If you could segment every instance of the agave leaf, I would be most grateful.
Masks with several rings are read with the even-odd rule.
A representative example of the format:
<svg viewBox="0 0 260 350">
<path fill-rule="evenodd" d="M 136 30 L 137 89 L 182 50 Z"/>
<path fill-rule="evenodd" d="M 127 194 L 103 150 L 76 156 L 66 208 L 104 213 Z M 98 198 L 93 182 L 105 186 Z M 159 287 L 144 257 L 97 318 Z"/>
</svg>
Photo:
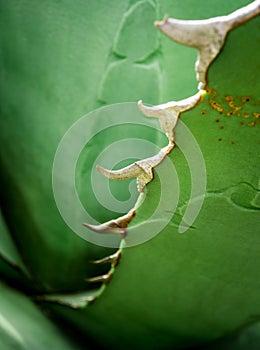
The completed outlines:
<svg viewBox="0 0 260 350">
<path fill-rule="evenodd" d="M 61 3 L 50 1 L 39 3 L 26 0 L 9 2 L 1 1 L 1 87 L 1 175 L 2 191 L 1 198 L 5 219 L 19 247 L 21 256 L 43 289 L 54 290 L 85 288 L 84 278 L 97 273 L 100 268 L 88 264 L 88 260 L 94 260 L 105 254 L 110 254 L 111 250 L 90 245 L 77 237 L 66 225 L 61 217 L 54 201 L 51 180 L 52 165 L 56 149 L 62 136 L 76 119 L 98 106 L 97 92 L 120 20 L 128 5 L 126 2 L 114 2 L 114 6 L 110 6 L 106 1 L 81 3 L 80 1 L 73 3 L 65 1 Z M 100 23 L 104 24 L 100 32 Z M 66 174 L 60 174 L 61 180 Z M 108 20 L 113 17 L 113 21 Z"/>
<path fill-rule="evenodd" d="M 42 4 L 36 4 L 26 0 L 9 3 L 1 2 L 1 38 L 2 42 L 1 89 L 1 149 L 3 153 L 1 163 L 1 178 L 3 193 L 1 200 L 8 225 L 18 244 L 23 259 L 45 289 L 80 288 L 84 288 L 83 278 L 87 275 L 93 275 L 97 271 L 86 262 L 112 252 L 82 242 L 64 223 L 55 205 L 51 185 L 51 172 L 54 155 L 60 139 L 71 124 L 83 114 L 101 104 L 98 100 L 103 100 L 107 103 L 134 100 L 140 97 L 150 102 L 157 103 L 161 92 L 160 75 L 160 53 L 157 31 L 151 32 L 151 26 L 159 7 L 149 2 L 115 2 L 112 7 L 102 0 L 98 5 L 92 2 L 68 4 L 66 1 L 56 6 L 52 1 Z M 91 158 L 95 158 L 95 153 L 90 146 L 90 151 L 85 152 L 79 161 L 77 176 L 77 182 L 82 201 L 100 222 L 110 219 L 116 215 L 99 205 L 93 196 L 86 191 L 90 186 L 85 180 L 90 178 L 87 166 Z M 136 51 L 122 46 L 132 34 L 131 19 L 135 19 L 144 42 L 139 42 Z M 100 147 L 105 145 L 114 133 L 104 136 L 104 141 L 96 140 Z M 143 10 L 148 10 L 147 22 L 141 20 Z M 133 75 L 129 70 L 129 65 L 135 76 L 134 83 L 139 90 L 133 88 L 131 81 Z M 115 64 L 121 67 L 119 75 L 113 73 Z M 109 91 L 110 97 L 104 99 L 101 91 Z M 115 55 L 124 54 L 128 63 Z M 141 65 L 136 62 L 146 56 Z M 114 193 L 121 195 L 122 187 Z M 39 256 L 48 256 L 48 259 L 40 259 Z M 122 89 L 126 89 L 126 95 L 122 94 Z M 146 89 L 153 84 L 154 89 Z M 63 183 L 63 173 L 59 180 Z M 132 56 L 138 51 L 138 57 Z M 150 140 L 155 138 L 147 134 Z M 146 32 L 150 34 L 147 41 Z"/>
<path fill-rule="evenodd" d="M 11 265 L 16 268 L 21 269 L 24 274 L 28 276 L 30 272 L 28 272 L 14 243 L 6 225 L 4 221 L 4 219 L 1 213 L 0 214 L 0 256 Z"/>
<path fill-rule="evenodd" d="M 259 250 L 257 205 L 259 206 L 257 142 L 257 95 L 259 79 L 252 85 L 256 72 L 256 50 L 258 18 L 230 33 L 226 46 L 209 71 L 209 86 L 218 93 L 208 94 L 201 104 L 181 117 L 197 139 L 206 161 L 208 180 L 207 194 L 203 209 L 193 226 L 183 235 L 179 235 L 178 226 L 190 196 L 190 179 L 188 166 L 180 150 L 176 148 L 170 158 L 178 170 L 181 190 L 178 210 L 169 225 L 155 239 L 137 247 L 124 250 L 123 258 L 111 283 L 99 299 L 85 310 L 70 311 L 64 307 L 55 307 L 57 312 L 103 348 L 113 348 L 126 344 L 131 348 L 153 349 L 182 346 L 204 342 L 226 334 L 258 316 L 260 308 L 257 292 L 259 288 L 257 257 Z M 196 51 L 173 43 L 168 39 L 160 37 L 161 44 L 148 45 L 152 52 L 142 62 L 130 64 L 134 53 L 123 52 L 118 28 L 125 28 L 126 19 L 138 2 L 88 2 L 76 1 L 72 3 L 47 1 L 40 3 L 24 0 L 1 3 L 2 76 L 0 90 L 2 100 L 1 109 L 1 180 L 3 187 L 2 205 L 5 218 L 19 247 L 23 259 L 47 290 L 85 289 L 84 277 L 93 275 L 94 270 L 85 262 L 109 253 L 80 240 L 64 224 L 55 206 L 51 188 L 51 167 L 55 151 L 60 139 L 69 126 L 83 114 L 101 104 L 142 98 L 147 104 L 181 99 L 194 94 L 197 84 L 193 67 L 196 59 Z M 207 2 L 159 0 L 161 16 L 167 13 L 179 18 L 195 19 L 226 14 L 245 4 L 249 1 L 220 1 L 212 6 Z M 159 194 L 159 180 L 157 176 L 150 185 L 146 200 L 138 212 L 135 223 L 144 222 L 152 211 Z M 103 218 L 112 214 L 102 210 L 91 201 L 92 210 Z M 138 87 L 138 97 L 133 86 L 133 73 Z M 78 184 L 83 187 L 83 175 L 79 174 Z M 243 106 L 243 115 L 238 116 L 240 110 L 234 108 Z M 143 21 L 144 28 L 150 24 Z M 165 213 L 169 206 L 165 203 Z M 224 99 L 231 95 L 232 100 Z"/>
<path fill-rule="evenodd" d="M 199 350 L 255 350 L 259 349 L 260 343 L 260 324 L 257 323 L 247 327 L 241 331 L 221 339 L 215 342 L 213 342 Z M 197 349 L 192 349 L 195 350 Z"/>
<path fill-rule="evenodd" d="M 145 39 L 147 27 L 150 34 L 157 7 L 151 2 L 114 2 L 110 6 L 106 1 L 69 3 L 65 1 L 58 4 L 49 1 L 37 4 L 28 0 L 10 2 L 1 2 L 1 77 L 0 90 L 2 102 L 1 109 L 1 170 L 2 194 L 1 199 L 4 215 L 12 234 L 19 247 L 21 256 L 32 272 L 40 288 L 59 291 L 85 288 L 84 277 L 106 271 L 88 264 L 88 260 L 93 260 L 111 253 L 111 249 L 104 249 L 87 243 L 78 238 L 65 224 L 56 206 L 52 192 L 51 179 L 52 166 L 55 152 L 62 137 L 69 127 L 84 114 L 105 103 L 136 100 L 140 96 L 155 103 L 159 102 L 160 86 L 160 72 L 158 60 L 153 58 L 159 53 L 157 40 L 158 34 L 155 30 L 150 39 L 139 45 L 140 53 L 139 57 L 133 57 L 133 49 L 126 53 L 127 65 L 118 56 L 118 51 L 124 50 L 123 43 L 127 38 L 129 31 L 128 25 L 137 13 L 139 29 Z M 91 144 L 83 151 L 78 163 L 76 177 L 77 186 L 82 202 L 95 219 L 101 222 L 116 217 L 118 214 L 103 207 L 92 194 L 89 173 L 92 166 L 91 160 L 96 158 L 95 148 Z M 119 134 L 117 130 L 98 136 L 95 142 L 102 148 Z M 141 16 L 143 8 L 149 10 L 148 22 L 142 25 Z M 127 196 L 127 191 L 113 188 L 117 197 Z M 147 133 L 148 138 L 157 144 L 158 136 Z M 140 65 L 137 61 L 144 56 L 148 58 L 146 64 Z M 61 183 L 66 183 L 66 173 L 59 175 Z M 133 135 L 140 135 L 143 131 L 133 130 Z M 134 83 L 138 85 L 138 91 L 130 85 Z M 155 89 L 146 89 L 153 84 Z M 129 65 L 133 73 L 129 75 Z M 126 81 L 121 80 L 123 76 L 127 77 Z M 110 96 L 104 98 L 108 91 Z M 121 92 L 126 89 L 126 95 Z"/>
<path fill-rule="evenodd" d="M 90 307 L 76 315 L 63 308 L 60 312 L 83 330 L 87 329 L 92 338 L 96 339 L 99 345 L 112 348 L 126 342 L 130 348 L 136 346 L 143 349 L 176 348 L 206 342 L 229 333 L 260 317 L 259 288 L 259 253 L 260 249 L 259 232 L 259 163 L 259 103 L 257 99 L 260 88 L 258 79 L 254 79 L 258 71 L 256 52 L 256 44 L 259 40 L 259 33 L 256 29 L 259 25 L 259 18 L 255 18 L 230 33 L 223 51 L 213 64 L 209 71 L 209 85 L 211 89 L 200 104 L 193 109 L 182 114 L 181 119 L 193 133 L 202 151 L 205 160 L 207 173 L 207 190 L 203 207 L 193 226 L 182 235 L 178 234 L 178 224 L 186 209 L 190 194 L 190 176 L 187 165 L 181 151 L 176 148 L 169 156 L 179 174 L 181 192 L 178 209 L 168 226 L 152 240 L 136 247 L 124 250 L 121 262 L 111 283 L 100 298 Z M 156 177 L 148 187 L 148 193 L 132 224 L 149 220 L 149 210 L 158 194 L 160 179 Z M 181 135 L 181 130 L 176 127 L 176 143 Z M 164 203 L 165 214 L 171 203 Z M 182 4 L 181 8 L 186 12 L 186 7 Z"/>
<path fill-rule="evenodd" d="M 76 342 L 72 342 L 48 319 L 44 315 L 28 298 L 0 282 L 0 302 L 1 306 L 0 319 L 0 346 L 2 350 L 9 350 L 13 349 L 22 350 L 30 350 L 57 349 L 72 350 L 80 349 Z M 86 343 L 83 349 L 87 349 Z"/>
<path fill-rule="evenodd" d="M 10 283 L 17 285 L 21 288 L 33 288 L 35 287 L 30 285 L 32 281 L 28 270 L 24 264 L 22 260 L 18 250 L 13 241 L 9 231 L 2 215 L 0 215 L 0 273 L 1 279 L 7 280 Z"/>
<path fill-rule="evenodd" d="M 102 292 L 104 288 L 104 287 L 98 289 L 75 293 L 65 294 L 51 294 L 39 296 L 36 297 L 36 300 L 41 301 L 56 303 L 61 305 L 65 305 L 75 309 L 84 308 L 95 300 Z"/>
</svg>

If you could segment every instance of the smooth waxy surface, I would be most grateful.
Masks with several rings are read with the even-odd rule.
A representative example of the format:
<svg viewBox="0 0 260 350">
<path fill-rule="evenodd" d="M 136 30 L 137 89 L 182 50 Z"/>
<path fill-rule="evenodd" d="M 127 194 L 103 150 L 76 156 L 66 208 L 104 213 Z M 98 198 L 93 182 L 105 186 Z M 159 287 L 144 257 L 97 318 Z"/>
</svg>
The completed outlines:
<svg viewBox="0 0 260 350">
<path fill-rule="evenodd" d="M 96 271 L 86 261 L 101 257 L 110 252 L 94 247 L 76 237 L 64 224 L 54 203 L 51 186 L 51 167 L 55 151 L 60 139 L 71 124 L 86 112 L 106 103 L 143 99 L 145 103 L 160 103 L 187 98 L 195 93 L 197 84 L 194 69 L 197 51 L 176 44 L 160 35 L 159 44 L 152 38 L 137 45 L 138 58 L 133 56 L 133 48 L 126 51 L 118 34 L 119 27 L 126 34 L 129 17 L 135 10 L 135 2 L 92 2 L 74 1 L 51 2 L 14 1 L 1 3 L 1 177 L 3 192 L 1 202 L 7 225 L 20 254 L 34 278 L 31 288 L 41 290 L 82 290 L 87 287 L 84 278 L 93 276 Z M 69 311 L 65 308 L 58 311 L 67 315 L 67 319 L 97 344 L 108 348 L 126 344 L 130 347 L 153 348 L 170 347 L 212 339 L 256 319 L 259 315 L 259 286 L 257 258 L 259 254 L 259 211 L 258 166 L 259 142 L 258 103 L 259 82 L 256 65 L 259 19 L 257 18 L 231 32 L 223 51 L 209 70 L 209 86 L 213 91 L 193 110 L 186 112 L 181 117 L 196 137 L 206 161 L 208 186 L 204 206 L 192 229 L 180 236 L 176 227 L 189 197 L 190 181 L 188 167 L 180 151 L 176 147 L 170 156 L 180 174 L 181 194 L 179 209 L 169 226 L 154 239 L 140 246 L 125 250 L 111 282 L 99 299 L 86 310 Z M 184 19 L 201 19 L 230 13 L 249 1 L 220 1 L 213 6 L 204 1 L 181 1 L 161 1 L 155 6 L 158 20 L 165 14 Z M 156 177 L 149 187 L 147 200 L 137 214 L 135 220 L 145 220 L 156 204 L 159 183 Z M 105 222 L 115 214 L 100 210 L 99 205 L 91 204 L 92 211 Z M 78 188 L 83 188 L 86 162 L 79 163 Z M 142 6 L 149 9 L 149 19 L 154 16 L 154 7 L 146 0 Z M 153 53 L 140 63 L 133 62 L 149 52 Z M 92 202 L 93 197 L 84 199 L 84 204 Z M 85 160 L 89 151 L 93 157 L 93 148 L 84 154 Z M 117 57 L 116 53 L 125 55 L 129 58 Z M 103 142 L 109 142 L 111 131 Z M 10 307 L 9 313 L 17 312 Z M 149 139 L 158 139 L 149 135 Z"/>
</svg>

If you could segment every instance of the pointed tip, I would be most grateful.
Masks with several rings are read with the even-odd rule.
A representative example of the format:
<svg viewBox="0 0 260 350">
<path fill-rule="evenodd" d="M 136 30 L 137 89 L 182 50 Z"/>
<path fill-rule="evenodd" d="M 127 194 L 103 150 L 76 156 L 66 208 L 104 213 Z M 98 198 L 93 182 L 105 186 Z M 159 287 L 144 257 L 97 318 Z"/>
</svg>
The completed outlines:
<svg viewBox="0 0 260 350">
<path fill-rule="evenodd" d="M 121 169 L 115 170 L 109 170 L 98 165 L 96 166 L 100 173 L 106 177 L 113 180 L 125 180 L 139 176 L 140 170 L 140 168 L 134 163 L 131 164 Z"/>
<path fill-rule="evenodd" d="M 150 106 L 143 104 L 142 100 L 138 101 L 138 106 L 139 110 L 146 116 L 149 117 L 159 117 L 157 113 L 156 112 L 156 108 L 159 106 Z"/>
<path fill-rule="evenodd" d="M 98 233 L 99 234 L 115 234 L 121 238 L 122 239 L 124 239 L 125 238 L 127 234 L 127 230 L 126 227 L 120 226 L 120 222 L 119 224 L 116 220 L 112 220 L 105 223 L 98 225 L 90 225 L 92 224 L 83 223 L 83 226 L 89 229 L 94 232 Z"/>
<path fill-rule="evenodd" d="M 86 278 L 85 281 L 91 283 L 97 283 L 101 282 L 107 284 L 110 280 L 112 276 L 112 270 L 111 270 L 106 274 L 94 277 Z"/>
<path fill-rule="evenodd" d="M 96 228 L 97 227 L 99 226 L 97 226 L 85 223 L 82 224 L 82 225 L 87 228 L 93 231 L 98 232 Z"/>
<path fill-rule="evenodd" d="M 115 171 L 109 170 L 99 165 L 96 165 L 96 169 L 104 176 L 111 179 L 112 179 L 116 178 L 114 177 Z"/>
<path fill-rule="evenodd" d="M 140 111 L 144 114 L 144 105 L 142 100 L 139 100 L 137 104 L 138 107 Z"/>
<path fill-rule="evenodd" d="M 119 248 L 115 253 L 110 255 L 106 257 L 101 259 L 95 260 L 90 261 L 90 263 L 95 264 L 102 264 L 111 263 L 112 267 L 114 267 L 118 264 L 121 257 L 121 249 Z"/>
<path fill-rule="evenodd" d="M 137 104 L 139 109 L 139 110 L 143 111 L 144 105 L 142 100 L 139 100 Z"/>
<path fill-rule="evenodd" d="M 96 167 L 96 168 L 102 175 L 104 173 L 106 169 L 101 166 L 97 164 Z"/>
</svg>

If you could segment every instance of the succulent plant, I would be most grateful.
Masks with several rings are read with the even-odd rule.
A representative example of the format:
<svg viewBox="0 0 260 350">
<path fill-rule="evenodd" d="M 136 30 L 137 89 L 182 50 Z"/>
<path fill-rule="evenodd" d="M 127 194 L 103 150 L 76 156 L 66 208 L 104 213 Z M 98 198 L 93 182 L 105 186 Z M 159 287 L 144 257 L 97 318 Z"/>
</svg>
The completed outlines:
<svg viewBox="0 0 260 350">
<path fill-rule="evenodd" d="M 259 254 L 260 250 L 259 229 L 259 126 L 260 116 L 258 95 L 260 88 L 258 76 L 259 1 L 219 1 L 213 4 L 190 0 L 88 1 L 50 1 L 15 0 L 0 2 L 1 48 L 1 162 L 0 272 L 1 276 L 0 349 L 108 349 L 112 348 L 169 349 L 196 347 L 215 349 L 259 349 Z M 136 188 L 131 192 L 132 205 L 115 210 L 113 206 L 106 208 L 97 199 L 91 182 L 94 166 L 100 152 L 114 142 L 128 138 L 145 140 L 153 144 L 156 152 L 140 159 L 127 159 L 117 163 L 117 153 L 112 154 L 117 168 L 111 171 L 98 162 L 100 172 L 110 178 L 128 179 L 137 178 L 139 193 Z M 55 160 L 64 135 L 87 114 L 87 129 L 81 128 L 80 136 L 90 130 L 94 137 L 81 149 L 74 170 L 71 166 L 74 149 L 69 143 L 65 155 L 55 169 Z M 76 190 L 84 207 L 99 224 L 88 222 L 73 204 L 73 182 L 67 177 L 75 171 Z M 111 180 L 109 184 L 115 197 L 123 203 L 129 196 L 130 180 L 120 182 Z M 67 225 L 57 206 L 57 195 L 72 218 L 71 228 Z M 122 125 L 110 123 L 109 112 L 124 114 Z M 174 41 L 162 35 L 152 23 L 167 14 L 171 17 L 155 24 Z M 99 130 L 101 118 L 106 119 L 107 127 Z M 186 145 L 190 134 L 197 141 Z M 140 118 L 140 124 L 127 117 L 127 109 L 131 118 Z M 74 225 L 81 228 L 78 236 L 73 230 Z M 134 236 L 138 243 L 131 243 L 132 231 Z M 58 190 L 53 192 L 54 183 L 58 183 Z M 154 228 L 161 228 L 151 237 Z M 158 214 L 155 221 L 153 214 L 157 210 Z"/>
</svg>

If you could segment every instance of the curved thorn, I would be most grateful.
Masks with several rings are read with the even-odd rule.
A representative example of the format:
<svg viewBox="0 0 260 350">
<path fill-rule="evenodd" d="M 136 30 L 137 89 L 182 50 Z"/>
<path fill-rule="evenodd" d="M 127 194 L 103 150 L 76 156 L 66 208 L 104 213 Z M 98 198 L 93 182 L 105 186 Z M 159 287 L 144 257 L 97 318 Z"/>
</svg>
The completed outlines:
<svg viewBox="0 0 260 350">
<path fill-rule="evenodd" d="M 232 29 L 260 13 L 260 2 L 258 0 L 226 16 L 222 16 L 203 20 L 180 20 L 172 18 L 166 18 L 160 22 L 156 22 L 156 26 L 165 34 L 175 41 L 182 44 L 192 47 L 197 48 L 199 52 L 196 64 L 197 79 L 200 83 L 198 88 L 204 88 L 207 83 L 206 78 L 208 69 L 210 65 L 219 53 L 224 44 L 227 33 Z"/>
<path fill-rule="evenodd" d="M 85 223 L 82 225 L 93 231 L 100 234 L 115 234 L 119 236 L 121 238 L 125 238 L 126 234 L 126 230 L 123 228 L 117 226 L 116 223 L 112 222 L 108 222 L 103 224 L 97 225 L 93 225 Z"/>
<path fill-rule="evenodd" d="M 121 238 L 125 238 L 126 234 L 126 230 L 125 229 L 118 226 L 116 222 L 112 221 L 111 222 L 107 222 L 103 224 L 97 225 L 93 225 L 85 223 L 83 225 L 93 231 L 97 233 L 104 234 L 108 233 L 117 235 Z"/>
<path fill-rule="evenodd" d="M 45 301 L 62 305 L 65 305 L 70 307 L 74 309 L 77 309 L 81 307 L 80 304 L 89 304 L 95 301 L 98 297 L 97 293 L 90 295 L 85 296 L 83 293 L 77 293 L 76 295 L 68 294 L 60 294 L 40 295 L 34 296 L 33 299 L 37 301 Z M 71 299 L 78 299 L 75 301 Z"/>
<path fill-rule="evenodd" d="M 173 141 L 170 141 L 168 145 L 162 149 L 161 149 L 159 153 L 154 156 L 136 162 L 126 167 L 119 170 L 113 171 L 108 170 L 98 165 L 97 166 L 98 169 L 102 174 L 111 179 L 120 180 L 130 179 L 131 178 L 136 177 L 138 190 L 139 192 L 143 192 L 145 187 L 153 178 L 153 167 L 157 166 L 166 156 L 171 150 L 174 146 Z M 92 225 L 84 225 L 97 232 L 101 232 L 98 230 L 102 230 L 105 228 L 100 225 L 96 226 Z M 111 220 L 109 228 L 112 227 L 115 232 L 114 220 Z"/>
<path fill-rule="evenodd" d="M 138 176 L 140 172 L 140 168 L 134 163 L 128 166 L 123 168 L 119 170 L 110 170 L 106 169 L 99 165 L 96 166 L 96 167 L 100 172 L 103 175 L 108 178 L 113 179 L 119 180 L 123 180 L 131 178 L 134 178 Z"/>
<path fill-rule="evenodd" d="M 153 106 L 148 106 L 143 104 L 141 99 L 138 103 L 138 107 L 143 113 L 145 115 L 149 117 L 155 117 L 159 118 L 162 130 L 165 132 L 170 142 L 174 142 L 174 128 L 178 120 L 179 115 L 183 112 L 188 110 L 192 108 L 200 101 L 202 92 L 200 91 L 192 96 L 188 98 L 178 101 L 173 101 L 159 105 Z"/>
<path fill-rule="evenodd" d="M 95 264 L 102 264 L 111 263 L 111 264 L 114 268 L 118 263 L 120 259 L 121 255 L 121 249 L 118 249 L 115 253 L 108 256 L 104 258 L 92 261 L 90 261 L 90 263 Z"/>
<path fill-rule="evenodd" d="M 173 40 L 179 43 L 192 47 L 197 48 L 199 52 L 197 60 L 195 65 L 196 69 L 197 80 L 201 83 L 200 86 L 206 86 L 206 74 L 209 66 L 218 54 L 224 44 L 227 33 L 229 28 L 226 22 L 222 18 L 218 17 L 215 23 L 214 19 L 193 21 L 186 20 L 180 20 L 172 18 L 169 18 L 157 25 L 159 29 Z"/>
<path fill-rule="evenodd" d="M 112 270 L 112 269 L 106 274 L 94 277 L 88 278 L 85 279 L 86 282 L 93 283 L 101 282 L 106 284 L 107 283 L 109 282 L 112 276 L 113 271 Z"/>
<path fill-rule="evenodd" d="M 116 234 L 121 238 L 125 238 L 127 234 L 127 227 L 135 215 L 135 210 L 131 209 L 127 214 L 116 219 L 112 220 L 109 221 L 99 225 L 93 225 L 85 223 L 82 225 L 97 233 L 104 234 L 110 233 L 115 234 Z"/>
</svg>

